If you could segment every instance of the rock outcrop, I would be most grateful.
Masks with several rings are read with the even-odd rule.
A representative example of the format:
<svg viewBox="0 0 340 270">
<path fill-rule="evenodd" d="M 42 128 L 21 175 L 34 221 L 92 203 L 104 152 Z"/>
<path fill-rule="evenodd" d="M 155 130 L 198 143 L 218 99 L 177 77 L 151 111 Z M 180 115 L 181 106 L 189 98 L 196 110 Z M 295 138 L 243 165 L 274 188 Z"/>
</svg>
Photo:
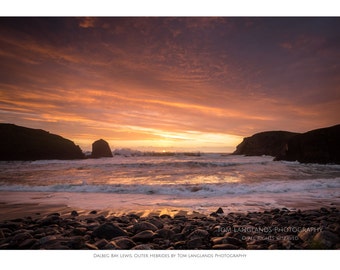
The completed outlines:
<svg viewBox="0 0 340 270">
<path fill-rule="evenodd" d="M 340 125 L 336 125 L 331 127 L 318 129 L 294 136 L 288 140 L 286 150 L 283 154 L 276 157 L 276 160 L 298 161 L 304 163 L 333 163 L 340 164 Z"/>
<path fill-rule="evenodd" d="M 52 159 L 81 159 L 85 157 L 81 149 L 71 141 L 62 137 L 40 129 L 33 129 L 19 126 L 12 124 L 0 124 L 0 160 L 29 160 Z"/>
<path fill-rule="evenodd" d="M 105 141 L 105 140 L 101 139 L 96 141 L 92 144 L 92 152 L 91 157 L 94 158 L 109 157 L 113 157 L 109 144 Z"/>
<path fill-rule="evenodd" d="M 263 132 L 255 134 L 253 136 L 245 138 L 243 140 L 236 148 L 233 154 L 236 155 L 259 156 L 263 155 L 267 155 L 275 157 L 275 156 L 282 155 L 285 151 L 285 147 L 289 139 L 297 135 L 299 133 L 295 133 L 286 131 L 266 131 L 268 132 Z"/>
<path fill-rule="evenodd" d="M 236 148 L 233 154 L 238 155 L 256 156 L 265 155 L 274 156 L 276 160 L 298 161 L 302 163 L 322 163 L 320 164 L 331 163 L 340 164 L 340 125 L 335 125 L 335 126 L 313 130 L 302 134 L 284 131 L 271 131 L 254 134 L 253 136 L 245 138 Z"/>
</svg>

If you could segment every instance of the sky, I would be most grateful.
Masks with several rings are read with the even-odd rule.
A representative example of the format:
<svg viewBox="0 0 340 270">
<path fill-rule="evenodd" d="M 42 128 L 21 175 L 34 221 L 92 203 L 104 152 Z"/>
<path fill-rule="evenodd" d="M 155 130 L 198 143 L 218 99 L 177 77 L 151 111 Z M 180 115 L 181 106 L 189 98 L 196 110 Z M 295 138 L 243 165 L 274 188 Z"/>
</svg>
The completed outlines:
<svg viewBox="0 0 340 270">
<path fill-rule="evenodd" d="M 101 138 L 109 142 L 112 149 L 129 148 L 141 150 L 172 151 L 232 152 L 243 138 L 262 131 L 281 130 L 303 132 L 340 123 L 340 17 L 21 17 L 0 17 L 0 122 L 42 129 L 72 140 L 84 150 L 91 150 L 92 142 Z"/>
</svg>

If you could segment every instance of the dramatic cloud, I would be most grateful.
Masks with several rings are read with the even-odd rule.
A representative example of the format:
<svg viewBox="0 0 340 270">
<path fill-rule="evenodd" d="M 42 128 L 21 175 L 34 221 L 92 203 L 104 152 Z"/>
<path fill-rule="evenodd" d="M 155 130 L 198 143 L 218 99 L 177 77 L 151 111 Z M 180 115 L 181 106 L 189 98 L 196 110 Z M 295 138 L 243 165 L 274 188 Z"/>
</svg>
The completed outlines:
<svg viewBox="0 0 340 270">
<path fill-rule="evenodd" d="M 287 130 L 300 132 L 339 123 L 340 107 L 340 67 L 338 61 L 340 57 L 340 18 L 335 18 L 119 18 L 0 18 L 0 120 L 30 127 L 45 129 L 72 139 L 87 150 L 92 141 L 101 137 L 109 141 L 113 147 L 153 148 L 169 148 L 175 150 L 231 151 L 242 138 L 263 130 Z"/>
</svg>

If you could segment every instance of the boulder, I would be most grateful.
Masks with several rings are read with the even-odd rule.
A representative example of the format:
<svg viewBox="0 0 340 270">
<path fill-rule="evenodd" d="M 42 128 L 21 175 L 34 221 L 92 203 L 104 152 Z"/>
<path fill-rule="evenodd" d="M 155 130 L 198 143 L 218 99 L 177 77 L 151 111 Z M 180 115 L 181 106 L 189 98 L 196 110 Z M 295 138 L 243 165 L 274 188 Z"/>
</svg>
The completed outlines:
<svg viewBox="0 0 340 270">
<path fill-rule="evenodd" d="M 109 144 L 105 141 L 105 140 L 101 139 L 96 141 L 92 144 L 92 153 L 91 157 L 94 158 L 109 157 L 113 157 Z"/>
<path fill-rule="evenodd" d="M 331 127 L 313 130 L 302 134 L 297 135 L 293 137 L 288 140 L 286 150 L 283 154 L 276 157 L 276 160 L 298 161 L 304 163 L 333 163 L 340 164 L 340 125 L 336 125 Z"/>
<path fill-rule="evenodd" d="M 263 132 L 255 134 L 253 136 L 245 138 L 243 140 L 236 148 L 236 150 L 232 153 L 235 155 L 258 156 L 265 155 L 273 156 L 274 157 L 284 153 L 286 144 L 289 139 L 297 135 L 299 133 L 295 133 L 286 131 L 266 131 L 268 132 Z"/>
<path fill-rule="evenodd" d="M 311 247 L 315 249 L 330 249 L 334 247 L 338 242 L 339 244 L 339 237 L 335 234 L 329 231 L 321 231 L 315 235 L 311 244 Z"/>
<path fill-rule="evenodd" d="M 12 124 L 0 124 L 0 160 L 31 160 L 54 159 L 61 159 L 65 160 L 70 159 L 81 159 L 85 157 L 79 146 L 75 145 L 73 142 L 58 135 L 52 134 L 46 131 L 39 129 L 33 129 Z"/>
</svg>

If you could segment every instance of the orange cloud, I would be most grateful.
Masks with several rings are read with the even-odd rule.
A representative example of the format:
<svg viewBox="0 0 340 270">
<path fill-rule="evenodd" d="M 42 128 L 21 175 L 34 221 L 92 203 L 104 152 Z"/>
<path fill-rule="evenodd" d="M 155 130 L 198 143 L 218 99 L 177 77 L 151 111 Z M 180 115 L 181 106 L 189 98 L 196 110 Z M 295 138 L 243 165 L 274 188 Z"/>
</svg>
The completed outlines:
<svg viewBox="0 0 340 270">
<path fill-rule="evenodd" d="M 185 147 L 186 143 L 191 148 L 234 146 L 240 137 L 264 130 L 281 129 L 301 131 L 337 123 L 339 114 L 338 75 L 338 66 L 335 60 L 338 52 L 332 28 L 327 27 L 321 31 L 312 27 L 307 29 L 291 28 L 297 24 L 281 20 L 254 18 L 161 18 L 91 18 L 79 18 L 39 19 L 7 23 L 5 18 L 0 25 L 0 119 L 28 126 L 44 128 L 90 145 L 86 137 L 94 139 L 99 135 L 116 144 L 139 146 L 149 145 Z M 271 29 L 286 28 L 285 35 Z"/>
<path fill-rule="evenodd" d="M 92 17 L 85 17 L 87 18 L 83 18 L 79 23 L 79 26 L 82 28 L 91 28 L 95 27 L 95 21 L 96 19 Z"/>
</svg>

